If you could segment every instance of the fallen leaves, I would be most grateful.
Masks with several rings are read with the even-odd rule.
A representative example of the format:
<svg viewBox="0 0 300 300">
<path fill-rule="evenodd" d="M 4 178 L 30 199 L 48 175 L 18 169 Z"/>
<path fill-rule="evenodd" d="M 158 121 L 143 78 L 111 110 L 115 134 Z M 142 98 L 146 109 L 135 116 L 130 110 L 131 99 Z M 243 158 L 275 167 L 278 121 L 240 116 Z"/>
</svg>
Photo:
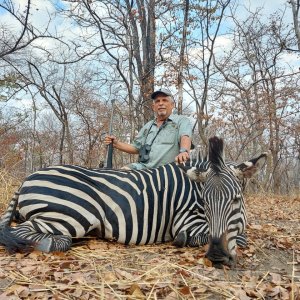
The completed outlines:
<svg viewBox="0 0 300 300">
<path fill-rule="evenodd" d="M 209 260 L 204 257 L 207 247 L 197 248 L 176 248 L 169 244 L 133 247 L 91 239 L 87 239 L 83 241 L 75 241 L 76 246 L 66 253 L 45 254 L 38 252 L 33 252 L 28 255 L 20 254 L 9 256 L 0 246 L 0 299 L 33 299 L 37 300 L 48 299 L 91 299 L 164 299 L 168 300 L 179 299 L 232 299 L 249 300 L 254 299 L 285 300 L 300 300 L 300 228 L 299 224 L 300 202 L 291 200 L 292 205 L 288 205 L 288 199 L 272 197 L 266 198 L 250 197 L 247 202 L 249 225 L 247 229 L 248 241 L 248 247 L 244 249 L 237 248 L 238 263 L 236 269 L 215 269 Z"/>
<path fill-rule="evenodd" d="M 145 299 L 145 295 L 141 290 L 138 284 L 134 284 L 130 287 L 129 291 L 129 295 L 132 296 L 127 298 L 128 300 L 131 299 Z"/>
<path fill-rule="evenodd" d="M 190 295 L 191 293 L 189 286 L 186 285 L 184 286 L 183 287 L 179 289 L 179 292 L 183 295 Z"/>
<path fill-rule="evenodd" d="M 204 266 L 209 267 L 213 267 L 213 263 L 208 259 L 207 258 L 203 258 L 203 262 Z"/>
</svg>

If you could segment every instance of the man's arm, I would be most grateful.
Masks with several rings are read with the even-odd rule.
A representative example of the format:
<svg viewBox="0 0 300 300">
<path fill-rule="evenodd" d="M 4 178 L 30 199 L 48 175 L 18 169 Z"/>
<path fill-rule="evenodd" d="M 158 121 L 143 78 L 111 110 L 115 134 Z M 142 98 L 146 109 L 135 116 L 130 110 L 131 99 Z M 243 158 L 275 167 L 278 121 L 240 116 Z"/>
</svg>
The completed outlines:
<svg viewBox="0 0 300 300">
<path fill-rule="evenodd" d="M 176 163 L 181 163 L 186 161 L 190 158 L 189 153 L 190 153 L 192 138 L 191 140 L 192 134 L 192 125 L 190 121 L 187 117 L 182 116 L 180 117 L 179 126 L 179 134 L 180 138 L 179 140 L 180 152 L 175 158 Z"/>
<path fill-rule="evenodd" d="M 180 139 L 180 153 L 175 157 L 175 161 L 178 163 L 181 163 L 186 161 L 190 158 L 189 154 L 191 146 L 191 139 L 189 136 L 185 135 L 182 135 Z"/>
<path fill-rule="evenodd" d="M 183 135 L 182 137 L 181 135 L 180 144 L 180 149 L 186 149 L 188 153 L 190 151 L 191 145 L 191 138 L 188 136 L 187 135 Z"/>
<path fill-rule="evenodd" d="M 113 147 L 121 151 L 131 154 L 138 154 L 139 152 L 139 150 L 133 146 L 129 144 L 122 142 L 118 141 L 115 136 L 106 136 L 104 140 L 104 142 L 107 146 L 108 145 L 111 143 L 113 143 Z"/>
</svg>

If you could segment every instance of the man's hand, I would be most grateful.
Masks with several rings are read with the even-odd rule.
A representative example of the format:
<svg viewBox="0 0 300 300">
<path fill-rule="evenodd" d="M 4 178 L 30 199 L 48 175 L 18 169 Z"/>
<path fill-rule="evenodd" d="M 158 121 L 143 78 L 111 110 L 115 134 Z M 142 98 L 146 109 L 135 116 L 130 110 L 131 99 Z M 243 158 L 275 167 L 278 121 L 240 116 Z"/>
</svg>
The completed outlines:
<svg viewBox="0 0 300 300">
<path fill-rule="evenodd" d="M 111 135 L 112 136 L 107 135 L 106 137 L 105 135 L 104 143 L 107 145 L 111 144 L 112 142 L 114 146 L 118 142 L 115 136 Z"/>
<path fill-rule="evenodd" d="M 178 163 L 182 163 L 188 160 L 190 157 L 188 152 L 181 152 L 183 153 L 178 153 L 180 154 L 175 157 L 175 161 Z"/>
<path fill-rule="evenodd" d="M 132 154 L 138 154 L 139 152 L 140 151 L 133 146 L 129 144 L 119 141 L 115 136 L 111 135 L 106 135 L 104 139 L 104 143 L 107 145 L 113 144 L 113 146 L 114 148 L 127 153 Z"/>
</svg>

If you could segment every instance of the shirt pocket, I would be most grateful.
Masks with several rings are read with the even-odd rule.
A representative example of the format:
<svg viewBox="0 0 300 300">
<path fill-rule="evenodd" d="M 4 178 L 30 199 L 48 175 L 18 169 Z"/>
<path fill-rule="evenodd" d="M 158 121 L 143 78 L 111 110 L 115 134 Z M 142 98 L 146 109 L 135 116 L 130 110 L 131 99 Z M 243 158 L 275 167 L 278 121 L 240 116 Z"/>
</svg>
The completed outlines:
<svg viewBox="0 0 300 300">
<path fill-rule="evenodd" d="M 146 139 L 144 143 L 145 144 L 152 144 L 152 141 L 156 139 L 155 136 L 156 136 L 156 132 L 154 131 L 152 131 L 148 133 L 147 137 L 145 137 Z"/>
<path fill-rule="evenodd" d="M 167 130 L 162 131 L 161 134 L 159 142 L 162 144 L 176 144 L 178 139 L 177 140 L 178 133 L 177 129 L 173 127 L 169 127 L 165 129 Z"/>
</svg>

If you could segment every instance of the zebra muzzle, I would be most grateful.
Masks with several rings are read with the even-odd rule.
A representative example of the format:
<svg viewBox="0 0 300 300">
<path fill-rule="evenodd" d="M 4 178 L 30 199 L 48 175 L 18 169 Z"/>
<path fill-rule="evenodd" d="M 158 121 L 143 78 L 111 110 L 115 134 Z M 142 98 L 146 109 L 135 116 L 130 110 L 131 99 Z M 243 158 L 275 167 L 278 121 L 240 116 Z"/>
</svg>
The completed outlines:
<svg viewBox="0 0 300 300">
<path fill-rule="evenodd" d="M 222 268 L 223 265 L 227 266 L 232 267 L 234 266 L 236 261 L 235 256 L 233 256 L 229 253 L 227 245 L 226 235 L 224 234 L 219 238 L 210 238 L 209 241 L 209 248 L 205 255 L 205 257 L 211 261 L 214 267 L 221 268 Z"/>
</svg>

